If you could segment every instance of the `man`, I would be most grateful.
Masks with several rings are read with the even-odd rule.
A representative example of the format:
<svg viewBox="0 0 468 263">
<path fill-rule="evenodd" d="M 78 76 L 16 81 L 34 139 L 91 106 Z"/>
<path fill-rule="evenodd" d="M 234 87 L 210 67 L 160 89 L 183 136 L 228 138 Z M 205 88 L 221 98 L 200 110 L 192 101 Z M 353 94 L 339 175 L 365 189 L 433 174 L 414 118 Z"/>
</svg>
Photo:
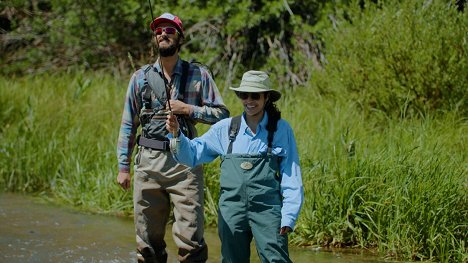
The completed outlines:
<svg viewBox="0 0 468 263">
<path fill-rule="evenodd" d="M 166 244 L 164 240 L 165 230 L 170 211 L 170 202 L 173 202 L 173 212 L 175 221 L 172 228 L 173 237 L 178 248 L 178 259 L 182 262 L 205 262 L 207 258 L 207 248 L 203 236 L 204 213 L 203 208 L 203 182 L 201 166 L 192 168 L 176 163 L 169 150 L 169 142 L 166 136 L 165 121 L 168 114 L 175 114 L 183 124 L 182 130 L 186 136 L 193 137 L 197 135 L 194 123 L 199 122 L 211 124 L 229 116 L 229 112 L 225 106 L 215 83 L 206 69 L 179 59 L 179 52 L 184 39 L 184 30 L 180 17 L 165 13 L 153 20 L 150 26 L 154 34 L 154 39 L 158 47 L 159 57 L 153 65 L 144 67 L 133 74 L 129 83 L 122 119 L 117 150 L 119 165 L 118 183 L 125 189 L 130 189 L 130 166 L 133 147 L 138 142 L 138 151 L 135 157 L 134 174 L 134 217 L 136 232 L 138 262 L 167 262 Z M 141 124 L 141 136 L 136 137 L 137 129 Z M 167 94 L 171 95 L 167 102 Z"/>
</svg>

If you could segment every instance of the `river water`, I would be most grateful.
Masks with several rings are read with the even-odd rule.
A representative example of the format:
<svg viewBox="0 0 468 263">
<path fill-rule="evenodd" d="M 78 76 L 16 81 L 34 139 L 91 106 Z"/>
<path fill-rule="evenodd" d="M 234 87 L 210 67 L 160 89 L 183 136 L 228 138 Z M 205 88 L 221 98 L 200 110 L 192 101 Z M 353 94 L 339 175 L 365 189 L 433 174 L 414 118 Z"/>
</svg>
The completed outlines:
<svg viewBox="0 0 468 263">
<path fill-rule="evenodd" d="M 39 199 L 23 195 L 7 193 L 0 193 L 0 263 L 55 262 L 100 262 L 105 263 L 136 262 L 135 242 L 132 219 L 108 216 L 85 214 L 71 209 L 49 204 Z M 359 252 L 331 251 L 325 251 L 320 249 L 300 248 L 290 247 L 290 255 L 293 262 L 302 263 L 314 262 L 319 263 L 325 263 L 364 262 L 369 263 L 384 262 L 383 260 L 371 255 Z M 205 239 L 209 247 L 209 262 L 220 262 L 220 243 L 215 229 L 209 227 L 206 231 Z M 175 256 L 177 250 L 171 238 L 169 227 L 167 235 L 169 262 L 177 262 Z M 252 247 L 251 262 L 260 262 Z"/>
</svg>

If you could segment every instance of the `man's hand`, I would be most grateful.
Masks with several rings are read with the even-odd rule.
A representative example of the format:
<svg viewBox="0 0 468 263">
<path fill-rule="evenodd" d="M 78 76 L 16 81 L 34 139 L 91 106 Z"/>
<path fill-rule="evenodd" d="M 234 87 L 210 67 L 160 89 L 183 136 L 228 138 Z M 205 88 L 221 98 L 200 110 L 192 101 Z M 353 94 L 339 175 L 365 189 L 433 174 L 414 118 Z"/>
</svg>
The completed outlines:
<svg viewBox="0 0 468 263">
<path fill-rule="evenodd" d="M 190 115 L 191 111 L 191 106 L 179 100 L 170 100 L 171 109 L 174 115 L 175 114 Z M 166 107 L 167 110 L 169 108 L 167 104 Z"/>
<path fill-rule="evenodd" d="M 285 226 L 281 228 L 279 233 L 282 235 L 287 234 L 293 231 L 292 230 L 290 227 L 286 226 Z"/>
<path fill-rule="evenodd" d="M 131 178 L 130 173 L 124 172 L 119 172 L 117 179 L 118 184 L 125 190 L 128 190 L 130 187 Z"/>
</svg>

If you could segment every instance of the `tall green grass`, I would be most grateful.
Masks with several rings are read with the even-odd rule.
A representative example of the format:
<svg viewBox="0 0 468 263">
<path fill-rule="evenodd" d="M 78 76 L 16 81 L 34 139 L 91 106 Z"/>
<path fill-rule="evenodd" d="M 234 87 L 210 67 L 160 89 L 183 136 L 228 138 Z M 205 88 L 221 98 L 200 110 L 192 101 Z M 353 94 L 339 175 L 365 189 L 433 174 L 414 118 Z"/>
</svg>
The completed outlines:
<svg viewBox="0 0 468 263">
<path fill-rule="evenodd" d="M 377 114 L 372 119 L 363 117 L 352 102 L 328 101 L 308 90 L 289 97 L 281 108 L 288 110 L 285 118 L 290 120 L 296 132 L 301 159 L 306 198 L 298 229 L 293 241 L 301 244 L 364 247 L 377 247 L 385 256 L 418 260 L 432 260 L 465 262 L 468 258 L 467 248 L 468 232 L 468 217 L 467 130 L 467 120 L 448 112 L 437 117 L 429 116 L 422 119 L 405 119 L 393 120 Z"/>
<path fill-rule="evenodd" d="M 80 207 L 84 209 L 108 213 L 120 211 L 131 213 L 131 194 L 120 190 L 115 183 L 115 147 L 123 99 L 125 95 L 125 84 L 109 75 L 80 73 L 71 75 L 63 74 L 47 77 L 27 77 L 19 79 L 1 79 L 1 138 L 0 181 L 3 188 L 10 191 L 21 191 L 47 194 L 68 204 Z"/>
<path fill-rule="evenodd" d="M 377 248 L 384 256 L 406 259 L 467 262 L 468 258 L 467 245 L 468 235 L 468 187 L 466 143 L 467 121 L 450 112 L 436 116 L 429 115 L 421 119 L 392 120 L 376 113 L 370 118 L 362 115 L 353 102 L 327 99 L 310 89 L 289 89 L 279 104 L 283 116 L 294 128 L 300 154 L 306 198 L 292 242 L 299 245 L 343 246 Z M 122 191 L 116 183 L 117 165 L 115 150 L 128 76 L 123 77 L 87 72 L 76 72 L 69 74 L 61 73 L 51 76 L 26 77 L 11 79 L 0 76 L 0 187 L 7 191 L 17 191 L 38 194 L 91 212 L 132 215 L 131 192 Z M 205 206 L 208 224 L 216 224 L 217 199 L 219 195 L 219 160 L 205 166 L 206 199 Z M 222 88 L 225 101 L 234 116 L 242 110 L 233 93 Z M 203 132 L 209 127 L 201 124 L 199 131 Z"/>
</svg>

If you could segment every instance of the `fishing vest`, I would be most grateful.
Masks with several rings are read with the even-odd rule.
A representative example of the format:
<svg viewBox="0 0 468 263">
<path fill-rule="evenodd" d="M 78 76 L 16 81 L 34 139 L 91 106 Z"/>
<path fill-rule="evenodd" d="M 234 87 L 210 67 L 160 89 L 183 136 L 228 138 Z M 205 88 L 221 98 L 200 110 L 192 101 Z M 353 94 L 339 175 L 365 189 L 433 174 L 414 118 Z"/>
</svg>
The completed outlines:
<svg viewBox="0 0 468 263">
<path fill-rule="evenodd" d="M 167 130 L 165 125 L 168 112 L 166 110 L 166 104 L 168 100 L 165 82 L 160 73 L 155 70 L 152 65 L 146 65 L 141 68 L 144 72 L 144 84 L 140 91 L 140 97 L 142 101 L 142 106 L 139 117 L 142 128 L 142 132 L 141 136 L 145 138 L 162 141 L 168 141 L 166 136 L 169 132 Z M 189 138 L 193 138 L 196 134 L 195 123 L 183 115 L 176 115 L 178 120 L 181 131 Z M 177 99 L 183 101 L 186 88 L 190 63 L 186 61 L 182 60 L 182 73 L 181 80 L 179 84 L 178 95 Z"/>
</svg>

